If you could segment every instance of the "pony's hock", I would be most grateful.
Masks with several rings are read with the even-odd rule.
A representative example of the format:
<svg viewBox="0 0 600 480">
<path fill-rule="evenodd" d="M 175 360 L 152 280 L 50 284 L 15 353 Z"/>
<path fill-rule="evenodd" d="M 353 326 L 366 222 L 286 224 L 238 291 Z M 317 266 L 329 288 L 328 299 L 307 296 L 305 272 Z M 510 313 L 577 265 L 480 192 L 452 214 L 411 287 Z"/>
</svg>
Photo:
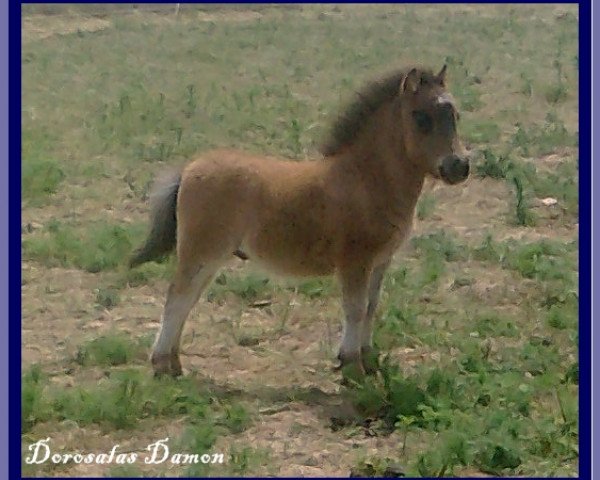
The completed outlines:
<svg viewBox="0 0 600 480">
<path fill-rule="evenodd" d="M 345 322 L 339 354 L 342 369 L 358 376 L 377 371 L 377 356 L 372 347 L 373 323 L 383 276 L 395 251 L 409 235 L 417 202 L 426 176 L 437 178 L 449 184 L 456 184 L 466 179 L 469 173 L 469 162 L 457 133 L 458 113 L 452 97 L 446 89 L 446 66 L 437 74 L 422 68 L 404 69 L 368 84 L 333 125 L 330 136 L 322 147 L 323 159 L 301 162 L 251 155 L 234 149 L 205 152 L 182 169 L 158 180 L 151 196 L 151 227 L 146 243 L 132 256 L 131 267 L 155 259 L 177 249 L 178 267 L 168 292 L 160 327 L 151 358 L 156 374 L 180 375 L 179 349 L 184 323 L 191 309 L 217 272 L 233 255 L 258 262 L 281 274 L 300 276 L 336 275 L 340 281 Z"/>
</svg>

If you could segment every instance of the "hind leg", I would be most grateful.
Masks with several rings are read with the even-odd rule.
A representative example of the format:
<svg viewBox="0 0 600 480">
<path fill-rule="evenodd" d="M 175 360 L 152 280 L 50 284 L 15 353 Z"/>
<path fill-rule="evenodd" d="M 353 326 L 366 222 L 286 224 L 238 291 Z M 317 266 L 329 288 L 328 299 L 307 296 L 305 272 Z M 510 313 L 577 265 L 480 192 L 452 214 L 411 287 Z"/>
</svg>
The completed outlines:
<svg viewBox="0 0 600 480">
<path fill-rule="evenodd" d="M 221 264 L 213 261 L 209 264 L 196 263 L 191 265 L 189 263 L 185 264 L 181 260 L 174 280 L 169 288 L 159 331 L 156 338 L 151 358 L 154 371 L 156 375 L 169 374 L 176 376 L 183 374 L 179 356 L 179 347 L 181 336 L 185 321 L 203 291 L 208 285 Z"/>
</svg>

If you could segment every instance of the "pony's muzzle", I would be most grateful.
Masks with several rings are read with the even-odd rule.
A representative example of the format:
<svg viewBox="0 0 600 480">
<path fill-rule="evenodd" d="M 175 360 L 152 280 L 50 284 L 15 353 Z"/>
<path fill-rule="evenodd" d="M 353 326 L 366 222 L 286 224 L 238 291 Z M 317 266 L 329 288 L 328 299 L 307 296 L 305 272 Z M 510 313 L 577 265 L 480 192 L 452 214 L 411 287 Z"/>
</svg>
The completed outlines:
<svg viewBox="0 0 600 480">
<path fill-rule="evenodd" d="M 455 155 L 449 155 L 443 159 L 440 169 L 440 177 L 447 183 L 453 185 L 461 182 L 467 179 L 470 169 L 469 159 Z"/>
</svg>

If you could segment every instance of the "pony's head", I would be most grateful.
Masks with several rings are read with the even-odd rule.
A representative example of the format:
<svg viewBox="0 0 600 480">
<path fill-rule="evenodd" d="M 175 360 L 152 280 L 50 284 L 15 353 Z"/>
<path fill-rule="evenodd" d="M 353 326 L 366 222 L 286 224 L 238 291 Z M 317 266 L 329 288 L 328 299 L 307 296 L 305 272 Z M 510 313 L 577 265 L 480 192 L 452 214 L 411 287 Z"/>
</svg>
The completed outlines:
<svg viewBox="0 0 600 480">
<path fill-rule="evenodd" d="M 401 80 L 399 90 L 401 124 L 402 124 L 401 134 L 407 159 L 415 166 L 436 178 L 440 178 L 448 184 L 456 184 L 465 180 L 469 173 L 469 159 L 457 133 L 457 123 L 459 115 L 452 96 L 446 89 L 446 68 L 445 64 L 436 76 L 430 71 L 413 68 Z"/>
</svg>

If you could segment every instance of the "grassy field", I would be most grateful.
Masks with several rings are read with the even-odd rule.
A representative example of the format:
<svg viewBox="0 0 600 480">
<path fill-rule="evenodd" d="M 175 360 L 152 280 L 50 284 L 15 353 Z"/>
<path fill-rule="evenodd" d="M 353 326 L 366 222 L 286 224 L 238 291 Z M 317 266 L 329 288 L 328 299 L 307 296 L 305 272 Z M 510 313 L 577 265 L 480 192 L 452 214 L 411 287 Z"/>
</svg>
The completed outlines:
<svg viewBox="0 0 600 480">
<path fill-rule="evenodd" d="M 108 452 L 117 443 L 121 452 L 143 452 L 148 444 L 169 436 L 172 453 L 225 453 L 223 465 L 144 464 L 22 463 L 25 476 L 245 475 L 332 476 L 399 474 L 414 476 L 577 476 L 578 467 L 578 295 L 577 8 L 573 5 L 388 5 L 334 5 L 184 8 L 177 17 L 171 12 L 104 10 L 93 16 L 83 7 L 27 7 L 23 19 L 22 186 L 22 276 L 23 330 L 22 447 L 50 436 L 53 452 Z M 458 188 L 429 182 L 418 207 L 413 237 L 398 254 L 386 278 L 375 338 L 383 356 L 381 374 L 363 385 L 343 389 L 332 367 L 341 328 L 338 285 L 327 278 L 296 281 L 272 278 L 237 259 L 222 272 L 188 320 L 183 340 L 185 378 L 153 379 L 147 359 L 174 261 L 127 270 L 125 260 L 146 234 L 147 193 L 155 174 L 209 148 L 227 146 L 308 161 L 343 104 L 368 78 L 413 62 L 449 68 L 450 89 L 461 105 L 460 135 L 475 154 L 474 175 Z"/>
</svg>

